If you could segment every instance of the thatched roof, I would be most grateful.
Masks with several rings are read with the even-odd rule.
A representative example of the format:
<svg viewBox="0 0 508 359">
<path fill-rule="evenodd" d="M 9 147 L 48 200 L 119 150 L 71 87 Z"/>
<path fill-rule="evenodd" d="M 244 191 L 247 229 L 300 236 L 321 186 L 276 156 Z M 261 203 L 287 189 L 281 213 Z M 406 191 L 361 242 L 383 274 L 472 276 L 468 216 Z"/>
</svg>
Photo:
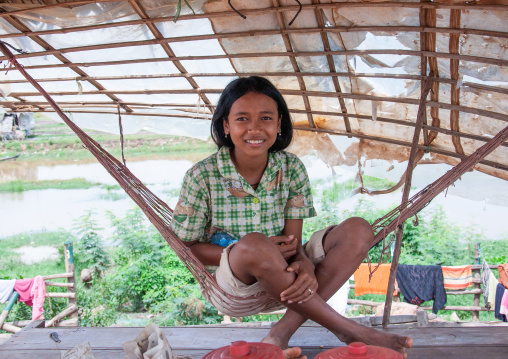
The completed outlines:
<svg viewBox="0 0 508 359">
<path fill-rule="evenodd" d="M 275 83 L 287 100 L 297 129 L 297 138 L 292 150 L 300 155 L 314 151 L 331 166 L 344 165 L 364 167 L 380 160 L 395 163 L 408 160 L 420 106 L 424 110 L 420 119 L 422 132 L 417 145 L 416 160 L 420 163 L 445 163 L 454 166 L 508 125 L 508 1 L 361 1 L 301 0 L 301 8 L 295 0 L 232 0 L 230 6 L 226 0 L 189 0 L 192 11 L 184 0 L 67 1 L 61 0 L 7 1 L 0 3 L 0 40 L 26 52 L 15 56 L 24 67 L 77 123 L 86 118 L 98 128 L 117 131 L 119 107 L 126 132 L 147 128 L 169 133 L 206 137 L 209 131 L 209 119 L 221 90 L 235 76 L 259 74 L 267 77 Z M 51 114 L 52 110 L 46 101 L 14 68 L 0 76 L 0 87 L 6 96 L 0 102 L 5 111 L 38 111 Z M 508 179 L 508 146 L 506 142 L 475 166 L 477 170 L 502 179 Z M 421 84 L 430 80 L 427 93 Z"/>
</svg>

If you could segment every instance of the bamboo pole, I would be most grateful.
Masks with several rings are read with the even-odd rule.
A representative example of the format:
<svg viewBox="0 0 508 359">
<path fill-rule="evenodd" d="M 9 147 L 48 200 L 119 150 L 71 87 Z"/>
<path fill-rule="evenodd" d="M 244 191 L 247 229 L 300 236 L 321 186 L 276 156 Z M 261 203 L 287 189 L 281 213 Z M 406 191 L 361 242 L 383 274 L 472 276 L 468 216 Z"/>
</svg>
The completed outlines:
<svg viewBox="0 0 508 359">
<path fill-rule="evenodd" d="M 451 3 L 439 3 L 435 2 L 425 3 L 403 2 L 382 2 L 348 2 L 315 4 L 302 4 L 302 11 L 308 10 L 323 9 L 356 8 L 415 8 L 438 9 L 462 9 L 470 11 L 474 10 L 483 11 L 497 11 L 495 10 L 506 11 L 508 7 L 507 5 L 490 4 L 466 3 L 455 4 Z M 82 4 L 108 2 L 116 2 L 119 0 L 102 0 L 98 1 L 90 0 L 83 0 L 79 1 L 65 1 L 55 4 L 28 8 L 0 13 L 1 17 L 17 15 L 26 12 L 30 12 L 44 10 L 56 7 L 74 6 L 77 4 Z M 246 16 L 272 14 L 278 12 L 297 12 L 301 7 L 297 5 L 288 5 L 276 8 L 246 9 L 242 9 L 242 13 Z M 230 10 L 221 12 L 197 14 L 180 15 L 178 21 L 207 18 L 210 19 L 223 17 L 238 16 L 234 11 Z"/>
<path fill-rule="evenodd" d="M 455 59 L 467 62 L 475 62 L 508 67 L 508 60 L 477 56 L 418 50 L 366 49 L 364 50 L 340 50 L 318 51 L 295 51 L 291 54 L 298 57 L 321 57 L 327 55 L 363 56 L 370 55 L 426 56 L 430 58 L 438 58 Z M 160 45 L 168 42 L 166 38 L 162 39 L 145 40 L 97 45 L 81 46 L 69 48 L 63 48 L 56 50 L 49 50 L 17 55 L 17 59 L 56 55 L 95 50 L 154 45 Z M 289 57 L 287 52 L 258 52 L 254 53 L 242 53 L 218 55 L 174 56 L 166 58 L 155 58 L 143 59 L 142 62 L 157 61 L 172 61 L 210 60 L 227 59 L 258 58 L 283 57 Z M 127 64 L 135 62 L 140 62 L 140 60 L 125 60 L 119 61 L 96 62 L 64 64 L 64 65 L 85 67 L 92 66 Z M 57 68 L 63 66 L 59 64 L 52 65 L 43 65 L 38 68 Z M 0 57 L 0 60 L 5 60 L 5 57 Z"/>
<path fill-rule="evenodd" d="M 470 312 L 477 311 L 477 312 L 484 311 L 488 311 L 488 309 L 484 307 L 478 306 L 446 306 L 442 308 L 439 310 L 444 310 L 463 311 L 472 311 Z M 432 306 L 420 306 L 419 308 L 422 310 L 433 310 Z"/>
<path fill-rule="evenodd" d="M 174 42 L 206 40 L 217 40 L 250 36 L 266 36 L 277 35 L 310 34 L 312 33 L 325 35 L 329 33 L 333 34 L 340 33 L 371 32 L 371 33 L 382 32 L 390 32 L 409 33 L 414 32 L 421 33 L 432 32 L 446 34 L 471 35 L 505 38 L 508 38 L 508 32 L 487 30 L 471 28 L 433 27 L 419 26 L 406 26 L 396 25 L 394 26 L 341 26 L 309 28 L 288 28 L 261 30 L 253 30 L 201 35 L 195 35 L 179 36 L 167 38 L 169 43 Z M 172 18 L 164 17 L 156 17 L 139 20 L 133 20 L 104 24 L 72 27 L 57 29 L 34 31 L 23 31 L 18 33 L 0 34 L 0 39 L 7 38 L 14 38 L 34 36 L 42 36 L 56 34 L 66 34 L 94 30 L 159 23 L 172 21 Z"/>
<path fill-rule="evenodd" d="M 3 326 L 2 324 L 1 329 L 15 334 L 16 333 L 20 332 L 22 329 L 22 328 L 15 326 L 9 323 L 3 323 Z"/>
<path fill-rule="evenodd" d="M 406 203 L 408 199 L 411 186 L 413 170 L 416 165 L 415 161 L 417 153 L 417 149 L 426 111 L 426 105 L 427 97 L 432 87 L 433 83 L 430 79 L 426 79 L 422 84 L 423 92 L 420 101 L 412 144 L 406 172 L 405 183 L 401 203 Z M 392 258 L 388 285 L 383 318 L 383 328 L 386 328 L 389 323 L 392 301 L 393 297 L 392 294 L 395 288 L 395 278 L 401 249 L 403 230 L 405 220 L 400 222 L 397 227 L 396 234 L 395 249 Z"/>
<path fill-rule="evenodd" d="M 78 309 L 77 304 L 73 303 L 74 304 L 71 304 L 65 309 L 50 320 L 45 322 L 45 327 L 51 327 L 55 325 L 58 321 L 66 317 L 67 316 L 71 316 L 76 313 L 76 315 L 69 319 L 77 319 L 77 314 Z"/>
<path fill-rule="evenodd" d="M 10 297 L 7 304 L 0 315 L 0 327 L 1 329 L 9 313 L 16 301 L 19 297 L 19 293 L 15 291 L 14 290 Z"/>
<path fill-rule="evenodd" d="M 71 288 L 75 286 L 75 284 L 74 283 L 70 283 L 52 282 L 45 282 L 46 286 L 63 287 Z"/>
<path fill-rule="evenodd" d="M 192 77 L 186 76 L 186 79 L 193 89 L 197 89 L 198 95 L 207 107 L 213 107 L 211 102 L 206 95 L 206 94 L 199 91 L 199 85 Z M 129 3 L 132 7 L 138 16 L 144 19 L 150 19 L 144 8 L 139 2 L 135 1 L 129 0 Z M 151 22 L 147 22 L 146 25 L 155 38 L 160 41 L 164 40 L 164 36 L 160 32 L 158 28 Z M 175 54 L 166 41 L 165 43 L 161 43 L 162 48 L 169 58 L 174 58 Z M 187 74 L 188 73 L 182 63 L 178 60 L 174 60 L 173 63 L 178 70 L 183 74 Z"/>
<path fill-rule="evenodd" d="M 46 297 L 51 298 L 62 298 L 75 299 L 76 297 L 76 293 L 70 293 L 52 292 L 47 292 L 46 295 Z"/>
<path fill-rule="evenodd" d="M 297 73 L 301 71 L 294 55 L 294 53 L 290 38 L 288 34 L 282 33 L 281 35 L 286 48 L 286 52 L 289 56 L 289 59 L 294 72 Z M 308 97 L 305 93 L 302 97 L 305 109 L 307 111 L 307 120 L 310 128 L 316 128 L 314 121 L 313 116 L 309 109 L 311 109 Z M 286 27 L 282 13 L 277 13 L 277 17 L 279 28 L 283 30 L 287 28 Z M 302 77 L 297 78 L 300 90 L 306 91 L 306 85 Z M 272 2 L 274 7 L 279 7 L 279 0 L 272 0 Z"/>
<path fill-rule="evenodd" d="M 320 29 L 326 29 L 325 22 L 323 16 L 322 10 L 317 9 L 313 11 Z M 325 51 L 330 51 L 331 47 L 327 33 L 323 32 L 320 32 L 321 42 L 323 43 L 323 47 Z M 335 64 L 333 56 L 328 55 L 326 56 L 329 72 L 336 72 Z M 343 98 L 339 96 L 338 97 L 341 113 L 345 114 L 348 112 L 347 107 Z M 332 79 L 334 87 L 336 93 L 341 93 L 342 91 L 337 77 L 333 75 Z M 353 132 L 351 130 L 351 125 L 348 117 L 344 117 L 344 125 L 347 133 Z M 312 4 L 318 4 L 321 2 L 318 0 L 312 0 Z"/>
<path fill-rule="evenodd" d="M 309 96 L 320 97 L 336 97 L 338 96 L 349 99 L 374 101 L 399 103 L 411 105 L 419 105 L 418 99 L 413 99 L 394 97 L 387 97 L 347 93 L 339 93 L 316 91 L 286 90 L 279 90 L 284 95 L 300 95 L 305 94 Z M 428 101 L 427 106 L 436 109 L 441 109 L 454 110 L 492 118 L 508 122 L 508 115 L 502 113 L 491 111 L 460 105 L 453 105 L 435 101 Z M 137 91 L 133 90 L 125 91 L 89 91 L 83 92 L 83 94 L 92 95 L 108 94 L 125 95 L 142 94 L 146 95 L 165 94 L 197 94 L 198 92 L 193 89 L 163 89 L 161 90 L 143 90 Z M 50 96 L 78 95 L 75 91 L 62 91 L 60 92 L 48 92 Z M 23 97 L 40 96 L 35 92 L 19 92 L 10 94 L 13 96 L 19 96 Z M 202 89 L 201 92 L 205 93 L 218 94 L 223 91 L 219 89 Z M 355 116 L 338 112 L 332 114 L 335 116 Z"/>
<path fill-rule="evenodd" d="M 441 177 L 415 196 L 405 207 L 400 209 L 399 215 L 393 219 L 378 232 L 374 237 L 373 246 L 384 239 L 386 235 L 395 230 L 400 222 L 404 221 L 416 213 L 423 208 L 448 186 L 452 184 L 466 172 L 472 169 L 483 159 L 496 149 L 500 144 L 508 139 L 508 126 L 507 126 L 497 134 L 488 142 L 482 146 Z"/>
<path fill-rule="evenodd" d="M 289 56 L 285 53 L 244 53 L 242 54 L 217 55 L 183 56 L 172 58 L 152 58 L 125 60 L 94 62 L 76 62 L 72 63 L 68 61 L 62 64 L 36 65 L 27 66 L 24 68 L 28 70 L 37 69 L 64 68 L 104 66 L 142 63 L 146 64 L 156 62 L 172 62 L 176 60 L 182 61 L 201 60 L 230 59 L 239 58 L 280 57 Z M 448 54 L 446 53 L 439 53 L 428 51 L 398 50 L 343 50 L 345 51 L 313 52 L 294 52 L 299 56 L 303 56 L 310 57 L 327 55 L 356 55 L 360 56 L 369 55 L 392 55 L 425 56 L 435 58 L 453 58 L 464 61 L 483 63 L 507 67 L 508 61 L 506 60 L 488 58 L 476 56 Z M 14 70 L 14 67 L 7 67 L 6 71 Z M 81 51 L 73 49 L 67 52 Z M 42 52 L 39 52 L 37 56 L 41 56 Z M 29 53 L 30 57 L 36 56 Z M 0 57 L 0 61 L 6 59 Z"/>
<path fill-rule="evenodd" d="M 77 304 L 75 278 L 75 269 L 73 251 L 73 246 L 72 242 L 65 242 L 64 246 L 65 268 L 67 273 L 71 273 L 74 275 L 67 278 L 67 283 L 73 284 L 73 286 L 67 288 L 67 293 L 62 293 L 68 295 L 69 301 L 68 301 L 70 306 L 76 306 L 76 311 L 69 315 L 69 319 L 73 319 L 78 318 L 77 308 Z"/>
<path fill-rule="evenodd" d="M 24 23 L 13 17 L 5 17 L 4 21 L 6 21 L 11 25 L 18 30 L 23 31 L 30 30 Z M 37 36 L 30 36 L 30 39 L 36 43 L 47 51 L 56 51 L 49 43 Z M 68 65 L 72 62 L 69 60 L 60 53 L 55 53 L 54 55 L 63 65 Z M 80 76 L 88 76 L 82 69 L 78 67 L 74 67 L 70 66 L 70 70 L 76 73 Z M 98 82 L 92 80 L 87 82 L 99 90 L 105 90 L 105 88 Z M 119 99 L 113 95 L 109 94 L 107 95 L 111 100 L 119 102 Z M 128 113 L 130 110 L 129 108 L 120 104 Z"/>
<path fill-rule="evenodd" d="M 43 280 L 51 279 L 68 278 L 73 277 L 74 275 L 74 273 L 72 273 L 68 272 L 68 273 L 57 274 L 42 276 Z"/>
<path fill-rule="evenodd" d="M 78 318 L 74 318 L 72 319 L 62 320 L 58 322 L 56 326 L 59 327 L 75 327 L 79 326 L 79 323 Z"/>
</svg>

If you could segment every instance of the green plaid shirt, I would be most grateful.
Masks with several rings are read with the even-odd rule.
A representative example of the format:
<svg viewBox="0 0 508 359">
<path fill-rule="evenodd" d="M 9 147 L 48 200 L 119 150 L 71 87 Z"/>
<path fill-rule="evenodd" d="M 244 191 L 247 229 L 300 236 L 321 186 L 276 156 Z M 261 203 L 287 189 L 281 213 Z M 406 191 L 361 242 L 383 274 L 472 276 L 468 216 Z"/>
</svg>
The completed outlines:
<svg viewBox="0 0 508 359">
<path fill-rule="evenodd" d="M 230 157 L 229 148 L 223 146 L 218 152 L 199 162 L 188 170 L 184 178 L 179 200 L 176 206 L 170 227 L 177 236 L 184 241 L 199 240 L 207 243 L 216 232 L 225 232 L 238 240 L 248 233 L 260 232 L 268 236 L 280 235 L 285 225 L 285 219 L 301 219 L 315 216 L 309 180 L 305 167 L 298 157 L 293 154 L 282 151 L 269 154 L 268 165 L 256 190 L 255 191 L 237 171 Z"/>
</svg>

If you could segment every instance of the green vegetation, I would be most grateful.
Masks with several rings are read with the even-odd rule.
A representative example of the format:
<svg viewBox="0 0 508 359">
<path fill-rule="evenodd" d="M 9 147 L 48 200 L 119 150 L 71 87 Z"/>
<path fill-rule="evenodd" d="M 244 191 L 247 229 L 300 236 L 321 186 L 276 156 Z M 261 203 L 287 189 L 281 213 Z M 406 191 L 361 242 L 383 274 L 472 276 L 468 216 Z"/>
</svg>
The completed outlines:
<svg viewBox="0 0 508 359">
<path fill-rule="evenodd" d="M 88 181 L 83 178 L 76 178 L 68 180 L 54 180 L 32 181 L 18 180 L 0 183 L 0 192 L 6 192 L 17 193 L 32 190 L 57 189 L 85 189 L 101 185 L 100 183 L 93 183 Z"/>
<path fill-rule="evenodd" d="M 77 280 L 80 326 L 107 326 L 115 324 L 144 326 L 147 322 L 130 320 L 130 314 L 140 312 L 154 316 L 149 320 L 161 326 L 219 323 L 222 318 L 212 306 L 204 300 L 196 281 L 162 237 L 146 219 L 140 209 L 135 208 L 121 218 L 110 213 L 86 212 L 75 222 L 74 232 L 51 232 L 31 233 L 2 238 L 2 254 L 0 258 L 0 277 L 18 279 L 64 272 L 63 242 L 73 241 L 77 278 L 82 269 L 91 269 L 94 274 L 91 283 L 83 284 Z M 450 222 L 442 208 L 426 208 L 420 213 L 418 227 L 410 219 L 405 223 L 400 264 L 414 264 L 461 265 L 474 263 L 474 243 L 480 243 L 483 257 L 491 264 L 508 263 L 508 237 L 497 241 L 487 240 L 483 234 L 474 227 L 463 228 Z M 369 200 L 360 200 L 354 207 L 339 211 L 336 205 L 350 197 L 359 186 L 355 181 L 350 180 L 340 183 L 320 180 L 313 183 L 313 190 L 318 216 L 304 222 L 303 238 L 308 239 L 313 232 L 353 216 L 360 216 L 372 223 L 397 205 L 378 209 Z M 90 154 L 64 124 L 46 123 L 43 129 L 48 135 L 35 133 L 28 141 L 0 144 L 0 156 L 9 156 L 21 152 L 25 161 L 38 160 L 65 161 L 91 158 Z M 127 161 L 132 157 L 168 158 L 168 153 L 201 153 L 214 151 L 214 146 L 208 142 L 156 135 L 142 134 L 134 136 L 125 136 Z M 0 184 L 0 192 L 18 192 L 50 188 L 67 189 L 89 188 L 100 185 L 80 179 L 65 181 L 13 181 Z M 20 255 L 16 250 L 23 245 L 55 247 L 58 251 L 58 259 L 47 260 L 32 264 L 20 264 Z M 120 152 L 118 136 L 95 133 L 93 137 L 119 159 Z M 49 318 L 66 306 L 66 299 L 50 298 L 44 304 L 45 316 Z M 7 321 L 29 319 L 31 315 L 30 307 L 16 304 Z M 390 188 L 395 183 L 364 176 L 364 186 L 370 189 Z M 126 196 L 118 185 L 101 185 L 108 191 L 102 198 L 113 201 Z M 449 296 L 447 305 L 473 305 L 473 295 Z M 96 221 L 97 216 L 104 216 L 109 219 L 112 230 L 105 239 Z M 354 290 L 350 290 L 349 297 L 384 302 L 386 296 L 370 295 L 354 297 Z M 378 244 L 369 251 L 370 262 L 376 263 L 382 254 Z M 350 315 L 371 314 L 371 307 L 355 306 Z M 278 316 L 251 316 L 243 321 L 277 320 Z M 480 312 L 480 320 L 495 320 L 492 313 Z M 462 320 L 471 320 L 471 314 L 467 312 L 456 312 Z M 448 319 L 452 312 L 440 311 L 439 316 Z M 165 194 L 176 196 L 175 189 L 168 189 Z M 383 253 L 383 260 L 389 260 L 389 253 Z M 65 290 L 51 287 L 55 291 Z"/>
<path fill-rule="evenodd" d="M 90 268 L 95 272 L 92 282 L 85 285 L 78 283 L 78 297 L 80 321 L 80 326 L 107 326 L 117 323 L 124 325 L 145 325 L 146 321 L 129 319 L 130 313 L 144 312 L 154 316 L 149 320 L 161 326 L 220 323 L 221 318 L 216 311 L 202 296 L 196 281 L 157 231 L 146 219 L 139 208 L 135 208 L 121 218 L 107 212 L 113 232 L 110 238 L 101 238 L 99 228 L 95 220 L 97 213 L 87 211 L 75 224 L 76 234 L 62 232 L 19 235 L 2 239 L 3 254 L 0 258 L 1 278 L 28 278 L 36 275 L 60 273 L 64 271 L 62 244 L 71 239 L 75 244 L 75 262 L 78 275 L 83 268 Z M 458 265 L 474 263 L 473 243 L 481 242 L 482 254 L 492 264 L 505 262 L 506 258 L 498 253 L 508 253 L 508 240 L 488 241 L 482 238 L 481 233 L 470 229 L 461 229 L 449 222 L 442 210 L 439 208 L 432 212 L 420 214 L 420 226 L 415 227 L 410 220 L 406 224 L 400 263 L 413 264 L 435 264 Z M 375 209 L 370 201 L 359 201 L 356 207 L 340 213 L 322 208 L 319 216 L 305 222 L 304 233 L 308 235 L 315 230 L 352 216 L 362 216 L 371 222 L 386 212 L 386 209 Z M 38 246 L 47 245 L 59 248 L 59 259 L 28 265 L 19 265 L 19 254 L 14 251 L 22 243 Z M 30 310 L 22 305 L 16 305 L 9 315 L 9 321 L 30 319 Z M 48 317 L 65 307 L 65 299 L 51 298 L 51 306 L 47 300 L 44 307 Z M 448 296 L 447 305 L 473 305 L 473 295 Z M 384 302 L 385 297 L 378 295 L 366 295 L 355 297 L 352 289 L 349 294 L 350 298 Z M 354 306 L 349 315 L 361 315 L 372 314 L 371 307 Z M 244 321 L 278 320 L 277 315 L 244 317 Z M 369 255 L 372 262 L 379 260 L 380 250 L 374 246 Z M 494 320 L 493 313 L 480 312 L 480 320 Z M 471 320 L 471 314 L 467 312 L 456 312 L 461 320 Z M 450 319 L 451 311 L 439 311 L 439 317 Z M 327 199 L 322 198 L 319 202 L 326 203 Z"/>
</svg>

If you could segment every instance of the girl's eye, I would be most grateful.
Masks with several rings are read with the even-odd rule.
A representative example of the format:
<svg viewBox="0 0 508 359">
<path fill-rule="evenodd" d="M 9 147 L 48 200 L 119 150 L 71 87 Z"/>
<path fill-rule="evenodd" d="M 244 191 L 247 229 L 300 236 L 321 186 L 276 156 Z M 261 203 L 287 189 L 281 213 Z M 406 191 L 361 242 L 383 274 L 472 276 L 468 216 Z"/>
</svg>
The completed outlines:
<svg viewBox="0 0 508 359">
<path fill-rule="evenodd" d="M 272 117 L 266 116 L 261 119 L 263 120 L 272 120 Z"/>
<path fill-rule="evenodd" d="M 241 118 L 237 118 L 236 121 L 247 121 L 247 118 L 243 117 L 239 117 Z"/>
</svg>

